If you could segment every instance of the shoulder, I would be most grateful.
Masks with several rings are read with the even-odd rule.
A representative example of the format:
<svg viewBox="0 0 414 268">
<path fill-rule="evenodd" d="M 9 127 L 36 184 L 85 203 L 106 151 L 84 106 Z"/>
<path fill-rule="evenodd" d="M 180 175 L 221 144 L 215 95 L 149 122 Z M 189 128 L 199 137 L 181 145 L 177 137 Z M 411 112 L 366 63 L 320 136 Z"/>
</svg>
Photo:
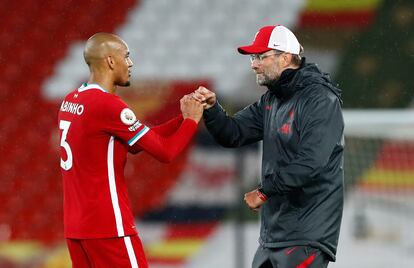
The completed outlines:
<svg viewBox="0 0 414 268">
<path fill-rule="evenodd" d="M 302 89 L 301 96 L 306 99 L 320 100 L 327 99 L 325 100 L 337 101 L 341 102 L 341 90 L 335 86 L 334 86 L 328 73 L 323 72 L 314 64 L 307 64 L 301 71 L 301 77 L 300 82 L 297 82 Z"/>
<path fill-rule="evenodd" d="M 118 118 L 120 117 L 124 109 L 128 109 L 128 105 L 121 100 L 118 96 L 109 93 L 103 90 L 96 88 L 91 87 L 86 90 L 78 90 L 71 93 L 65 98 L 64 103 L 66 99 L 73 103 L 79 103 L 85 107 L 85 112 L 95 118 L 105 119 Z M 129 109 L 126 114 L 133 113 Z"/>
<path fill-rule="evenodd" d="M 342 108 L 342 103 L 339 92 L 335 92 L 335 88 L 329 87 L 331 86 L 324 84 L 316 83 L 306 87 L 303 92 L 303 93 L 299 99 L 299 109 L 305 117 L 315 117 L 317 113 L 321 116 L 327 115 L 331 115 L 334 113 L 340 112 Z"/>
<path fill-rule="evenodd" d="M 95 98 L 96 102 L 101 108 L 105 110 L 122 109 L 128 107 L 128 105 L 123 101 L 119 98 L 119 96 L 109 93 L 105 92 L 96 91 L 93 97 L 92 95 L 91 97 Z"/>
<path fill-rule="evenodd" d="M 103 110 L 103 114 L 109 119 L 114 119 L 118 120 L 121 119 L 121 121 L 125 124 L 130 125 L 136 121 L 136 116 L 132 109 L 129 108 L 129 107 L 119 96 L 107 93 L 106 96 L 102 96 L 102 105 L 101 109 Z"/>
<path fill-rule="evenodd" d="M 341 103 L 337 97 L 333 93 L 329 93 L 329 91 L 325 90 L 317 94 L 312 93 L 309 97 L 305 99 L 301 106 L 303 113 L 304 114 L 312 117 L 318 114 L 321 116 L 331 116 L 332 114 L 342 110 Z"/>
<path fill-rule="evenodd" d="M 112 108 L 110 112 L 111 112 L 111 115 L 121 119 L 121 121 L 125 124 L 130 125 L 136 121 L 136 116 L 133 110 L 129 108 L 129 106 L 117 96 L 113 96 L 113 98 L 111 101 Z"/>
<path fill-rule="evenodd" d="M 256 103 L 257 106 L 262 107 L 262 106 L 270 104 L 271 101 L 272 103 L 272 96 L 271 98 L 272 92 L 271 94 L 270 90 L 267 90 L 258 100 Z M 275 99 L 274 97 L 273 99 Z"/>
<path fill-rule="evenodd" d="M 114 94 L 103 92 L 102 91 L 99 95 L 102 99 L 103 100 L 110 103 L 125 103 L 119 98 L 120 97 Z"/>
<path fill-rule="evenodd" d="M 302 91 L 300 99 L 305 103 L 314 102 L 337 103 L 342 104 L 341 91 L 330 83 L 323 81 L 314 81 L 313 83 L 309 83 Z"/>
<path fill-rule="evenodd" d="M 329 86 L 321 84 L 315 84 L 307 87 L 304 93 L 305 93 L 305 98 L 311 100 L 325 100 L 323 99 L 330 100 L 334 101 L 332 100 L 338 99 L 338 96 L 332 91 L 331 90 Z"/>
<path fill-rule="evenodd" d="M 78 91 L 77 90 L 76 88 L 75 90 L 73 90 L 66 95 L 63 100 L 64 101 L 68 100 L 69 99 L 73 99 L 76 95 Z"/>
</svg>

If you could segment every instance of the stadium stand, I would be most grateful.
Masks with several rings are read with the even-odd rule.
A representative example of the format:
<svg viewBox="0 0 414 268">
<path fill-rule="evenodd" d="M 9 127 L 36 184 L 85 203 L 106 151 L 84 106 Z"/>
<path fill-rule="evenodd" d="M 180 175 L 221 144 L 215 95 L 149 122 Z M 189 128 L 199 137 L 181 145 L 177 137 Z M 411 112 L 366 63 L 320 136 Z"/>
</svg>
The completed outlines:
<svg viewBox="0 0 414 268">
<path fill-rule="evenodd" d="M 175 79 L 182 80 L 206 78 L 214 82 L 213 87 L 221 96 L 229 98 L 237 92 L 238 98 L 233 98 L 233 102 L 244 102 L 249 101 L 260 92 L 244 89 L 245 77 L 250 74 L 248 57 L 237 56 L 236 47 L 241 44 L 250 43 L 251 36 L 261 25 L 282 24 L 289 26 L 295 25 L 298 13 L 305 2 L 301 0 L 287 1 L 282 2 L 263 0 L 252 1 L 246 0 L 230 0 L 226 1 L 216 0 L 207 1 L 197 0 L 193 1 L 179 0 L 172 1 L 158 0 L 156 1 L 143 1 L 141 5 L 131 10 L 124 24 L 116 31 L 130 46 L 132 60 L 136 61 L 136 65 L 133 70 L 133 77 L 144 80 L 159 79 Z M 45 97 L 54 98 L 60 98 L 64 93 L 57 85 L 64 83 L 73 88 L 83 79 L 81 70 L 85 68 L 82 60 L 77 56 L 82 50 L 82 45 L 74 44 L 69 55 L 57 67 L 57 74 L 44 83 Z M 276 19 L 274 15 L 275 10 L 283 10 Z"/>
<path fill-rule="evenodd" d="M 348 108 L 393 108 L 406 107 L 413 104 L 413 91 L 414 83 L 412 77 L 411 67 L 414 63 L 413 50 L 413 39 L 411 30 L 414 26 L 414 5 L 412 1 L 408 0 L 393 1 L 389 0 L 383 2 L 373 23 L 372 27 L 369 31 L 361 32 L 352 39 L 344 54 L 338 71 L 337 80 L 341 82 L 342 87 L 348 89 L 344 94 L 344 105 Z"/>
<path fill-rule="evenodd" d="M 397 107 L 412 103 L 412 80 L 409 73 L 412 60 L 412 1 L 362 0 L 342 1 L 320 0 L 294 0 L 288 1 L 252 0 L 149 0 L 89 1 L 75 0 L 17 1 L 5 0 L 0 2 L 0 75 L 0 102 L 2 110 L 0 114 L 0 267 L 13 267 L 11 263 L 30 263 L 36 254 L 49 258 L 42 267 L 64 267 L 69 262 L 65 246 L 52 249 L 44 245 L 62 241 L 62 189 L 59 165 L 56 115 L 61 97 L 84 81 L 87 70 L 81 56 L 85 39 L 97 31 L 116 32 L 129 43 L 135 65 L 133 76 L 140 80 L 153 81 L 144 87 L 144 95 L 124 95 L 130 105 L 141 112 L 139 117 L 152 124 L 163 121 L 178 112 L 175 104 L 181 95 L 201 84 L 214 88 L 220 96 L 237 106 L 253 99 L 262 92 L 252 90 L 254 79 L 248 67 L 248 59 L 237 55 L 234 47 L 251 42 L 251 35 L 262 25 L 280 23 L 295 29 L 303 42 L 307 58 L 319 62 L 323 69 L 334 73 L 344 89 L 345 107 Z M 355 207 L 377 207 L 379 203 L 402 215 L 412 214 L 412 206 L 406 207 L 407 197 L 412 195 L 413 184 L 413 143 L 400 143 L 347 137 L 347 155 L 352 161 L 346 162 L 348 189 L 363 190 L 362 202 L 357 200 Z M 125 174 L 130 178 L 140 174 L 140 180 L 127 180 L 135 215 L 139 217 L 149 212 L 170 211 L 168 217 L 183 220 L 189 215 L 181 213 L 168 202 L 184 203 L 197 197 L 204 202 L 204 198 L 223 203 L 221 197 L 226 196 L 229 205 L 234 203 L 234 196 L 224 192 L 197 196 L 194 185 L 207 193 L 208 183 L 219 179 L 216 169 L 207 174 L 200 167 L 187 168 L 189 157 L 196 164 L 222 162 L 222 166 L 232 162 L 213 155 L 206 157 L 204 149 L 187 152 L 170 167 L 157 163 L 146 154 L 128 163 Z M 168 225 L 162 242 L 147 243 L 149 262 L 182 266 L 219 227 L 215 222 L 206 222 L 190 233 L 188 225 Z M 2 260 L 6 250 L 1 241 L 44 241 L 42 246 L 25 244 L 9 254 L 10 259 Z M 228 181 L 226 187 L 232 188 L 234 169 L 223 169 L 223 175 Z M 182 172 L 188 172 L 185 183 L 188 188 L 173 188 Z M 371 51 L 373 43 L 382 51 L 367 59 L 364 55 Z M 340 256 L 338 267 L 358 267 L 348 264 Z M 157 94 L 165 94 L 166 103 L 156 103 Z M 152 195 L 144 190 L 159 187 L 158 196 Z M 403 85 L 394 83 L 390 77 L 407 80 Z M 365 193 L 386 192 L 379 199 Z M 141 90 L 142 81 L 138 81 L 131 91 Z M 390 57 L 396 51 L 395 61 L 379 61 Z M 390 192 L 403 198 L 390 201 Z M 146 108 L 139 105 L 137 99 L 145 100 Z M 251 158 L 250 167 L 256 164 L 258 158 Z M 363 77 L 373 77 L 369 85 Z M 362 91 L 370 95 L 356 98 Z M 398 263 L 387 267 L 407 267 Z M 204 185 L 194 184 L 196 180 L 203 180 Z M 226 241 L 216 238 L 221 247 Z M 387 221 L 388 215 L 382 220 L 373 220 L 381 223 Z M 388 51 L 389 39 L 395 40 Z M 362 253 L 371 247 L 363 245 Z M 375 90 L 383 85 L 380 95 Z M 255 229 L 252 241 L 258 237 Z M 255 175 L 248 174 L 253 182 Z"/>
<path fill-rule="evenodd" d="M 0 181 L 0 224 L 5 239 L 40 239 L 44 241 L 54 241 L 61 236 L 62 201 L 61 186 L 56 149 L 57 141 L 49 138 L 53 132 L 57 113 L 56 104 L 45 101 L 41 95 L 41 83 L 53 73 L 54 65 L 65 53 L 70 44 L 76 40 L 83 40 L 98 31 L 114 31 L 115 27 L 123 22 L 128 8 L 137 3 L 131 0 L 121 0 L 115 5 L 105 1 L 44 1 L 40 2 L 25 0 L 23 1 L 1 1 L 2 23 L 0 27 L 1 44 L 0 52 L 2 80 L 0 82 L 1 101 L 2 111 L 0 121 L 2 128 L 0 136 L 0 153 L 2 157 L 0 163 L 0 173 L 2 177 Z M 24 16 L 30 10 L 30 17 Z"/>
</svg>

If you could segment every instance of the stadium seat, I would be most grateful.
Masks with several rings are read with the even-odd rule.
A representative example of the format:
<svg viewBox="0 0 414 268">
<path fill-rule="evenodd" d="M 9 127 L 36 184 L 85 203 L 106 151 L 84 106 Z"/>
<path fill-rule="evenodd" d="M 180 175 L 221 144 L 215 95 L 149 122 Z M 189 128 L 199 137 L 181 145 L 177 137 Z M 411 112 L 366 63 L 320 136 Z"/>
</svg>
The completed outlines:
<svg viewBox="0 0 414 268">
<path fill-rule="evenodd" d="M 42 97 L 41 86 L 43 81 L 54 72 L 56 62 L 64 56 L 70 44 L 78 40 L 82 40 L 99 31 L 113 32 L 115 26 L 125 19 L 126 11 L 132 6 L 136 4 L 136 0 L 120 0 L 114 5 L 109 1 L 49 0 L 38 2 L 30 0 L 10 1 L 6 0 L 0 2 L 0 13 L 2 20 L 0 27 L 0 50 L 2 81 L 0 81 L 0 97 L 3 111 L 0 115 L 2 130 L 0 134 L 0 154 L 4 157 L 0 159 L 0 217 L 0 225 L 4 224 L 12 226 L 11 239 L 39 239 L 47 242 L 62 238 L 62 189 L 57 147 L 59 143 L 52 138 L 58 134 L 56 124 L 59 102 L 49 102 Z"/>
</svg>

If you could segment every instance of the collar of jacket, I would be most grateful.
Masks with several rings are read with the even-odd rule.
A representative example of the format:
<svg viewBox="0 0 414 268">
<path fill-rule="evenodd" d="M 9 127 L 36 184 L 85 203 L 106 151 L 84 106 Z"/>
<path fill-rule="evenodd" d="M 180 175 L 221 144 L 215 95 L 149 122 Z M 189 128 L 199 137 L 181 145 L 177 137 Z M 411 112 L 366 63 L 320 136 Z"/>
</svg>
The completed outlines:
<svg viewBox="0 0 414 268">
<path fill-rule="evenodd" d="M 304 66 L 306 65 L 306 60 L 304 57 L 302 60 L 301 66 L 297 69 L 287 69 L 283 71 L 279 79 L 268 86 L 268 88 L 272 94 L 273 94 L 279 99 L 283 101 L 289 98 L 297 91 L 297 87 L 295 87 L 295 76 L 300 69 Z"/>
</svg>

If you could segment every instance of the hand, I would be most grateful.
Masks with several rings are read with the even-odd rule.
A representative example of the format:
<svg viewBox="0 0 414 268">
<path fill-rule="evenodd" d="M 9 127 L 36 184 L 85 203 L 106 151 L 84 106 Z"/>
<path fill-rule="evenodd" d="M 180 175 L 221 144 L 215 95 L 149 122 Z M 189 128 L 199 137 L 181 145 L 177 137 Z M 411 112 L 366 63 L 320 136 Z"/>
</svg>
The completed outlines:
<svg viewBox="0 0 414 268">
<path fill-rule="evenodd" d="M 260 210 L 258 209 L 266 202 L 261 199 L 260 198 L 257 192 L 257 189 L 254 190 L 245 194 L 244 196 L 244 200 L 249 208 L 255 211 L 256 211 Z"/>
<path fill-rule="evenodd" d="M 184 119 L 188 118 L 192 119 L 198 123 L 200 120 L 203 114 L 203 104 L 202 104 L 191 96 L 192 95 L 185 95 L 180 101 L 180 106 L 182 114 Z"/>
<path fill-rule="evenodd" d="M 216 94 L 213 92 L 202 86 L 201 86 L 193 93 L 192 97 L 199 101 L 199 102 L 203 103 L 204 107 L 204 109 L 208 109 L 215 105 L 216 101 Z"/>
</svg>

